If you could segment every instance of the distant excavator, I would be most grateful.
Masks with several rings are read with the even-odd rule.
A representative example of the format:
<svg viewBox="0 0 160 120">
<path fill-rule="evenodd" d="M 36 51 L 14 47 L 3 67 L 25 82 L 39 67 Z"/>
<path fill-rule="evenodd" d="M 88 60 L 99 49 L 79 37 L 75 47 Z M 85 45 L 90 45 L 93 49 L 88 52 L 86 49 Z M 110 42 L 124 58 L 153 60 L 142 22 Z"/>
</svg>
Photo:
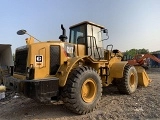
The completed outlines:
<svg viewBox="0 0 160 120">
<path fill-rule="evenodd" d="M 155 56 L 151 54 L 138 54 L 134 56 L 133 59 L 129 60 L 128 59 L 128 63 L 131 65 L 135 65 L 134 66 L 136 65 L 141 66 L 145 68 L 148 68 L 148 63 L 147 58 L 149 58 L 159 63 L 160 63 L 160 59 Z"/>
</svg>

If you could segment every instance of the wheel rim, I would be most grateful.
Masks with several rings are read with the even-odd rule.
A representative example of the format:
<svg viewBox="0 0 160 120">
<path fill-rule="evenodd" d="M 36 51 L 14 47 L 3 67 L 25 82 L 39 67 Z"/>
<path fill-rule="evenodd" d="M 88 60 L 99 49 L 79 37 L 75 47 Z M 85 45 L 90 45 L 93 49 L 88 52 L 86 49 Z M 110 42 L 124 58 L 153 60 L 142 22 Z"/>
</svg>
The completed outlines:
<svg viewBox="0 0 160 120">
<path fill-rule="evenodd" d="M 130 75 L 130 79 L 129 83 L 131 88 L 135 86 L 135 81 L 136 83 L 135 76 L 133 73 Z"/>
<path fill-rule="evenodd" d="M 88 79 L 83 83 L 81 91 L 81 95 L 83 100 L 87 103 L 92 102 L 93 101 L 95 97 L 97 92 L 97 88 L 96 84 L 93 80 L 93 79 L 90 78 Z"/>
</svg>

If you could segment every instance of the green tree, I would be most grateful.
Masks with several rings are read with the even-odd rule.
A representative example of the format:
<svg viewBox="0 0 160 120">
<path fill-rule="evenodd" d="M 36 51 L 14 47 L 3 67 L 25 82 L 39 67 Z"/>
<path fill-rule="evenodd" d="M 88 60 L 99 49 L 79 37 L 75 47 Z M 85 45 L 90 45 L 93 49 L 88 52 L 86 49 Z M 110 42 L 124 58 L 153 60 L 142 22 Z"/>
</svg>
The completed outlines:
<svg viewBox="0 0 160 120">
<path fill-rule="evenodd" d="M 137 54 L 137 50 L 135 49 L 129 49 L 131 50 L 127 50 L 124 54 L 124 55 L 133 57 L 133 56 Z"/>
<path fill-rule="evenodd" d="M 150 50 L 146 49 L 142 48 L 144 49 L 134 49 L 126 50 L 126 52 L 124 52 L 124 55 L 127 56 L 131 56 L 133 58 L 135 55 L 140 54 L 146 54 L 150 52 L 148 51 Z"/>
<path fill-rule="evenodd" d="M 146 54 L 150 52 L 148 51 L 150 50 L 146 49 L 142 48 L 144 49 L 138 49 L 138 54 Z"/>
</svg>

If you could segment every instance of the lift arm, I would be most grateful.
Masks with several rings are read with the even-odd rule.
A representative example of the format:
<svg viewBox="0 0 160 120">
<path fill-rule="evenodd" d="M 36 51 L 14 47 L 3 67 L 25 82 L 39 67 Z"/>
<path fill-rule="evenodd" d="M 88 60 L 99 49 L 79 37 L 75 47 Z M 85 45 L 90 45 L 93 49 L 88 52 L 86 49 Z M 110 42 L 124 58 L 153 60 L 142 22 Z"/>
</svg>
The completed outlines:
<svg viewBox="0 0 160 120">
<path fill-rule="evenodd" d="M 149 54 L 145 54 L 144 56 L 141 55 L 137 55 L 133 58 L 135 59 L 129 60 L 128 59 L 128 63 L 132 65 L 143 65 L 144 64 L 144 60 L 145 58 L 149 58 L 159 63 L 160 63 L 160 59 L 153 55 Z M 140 58 L 138 58 L 138 56 L 142 57 Z"/>
</svg>

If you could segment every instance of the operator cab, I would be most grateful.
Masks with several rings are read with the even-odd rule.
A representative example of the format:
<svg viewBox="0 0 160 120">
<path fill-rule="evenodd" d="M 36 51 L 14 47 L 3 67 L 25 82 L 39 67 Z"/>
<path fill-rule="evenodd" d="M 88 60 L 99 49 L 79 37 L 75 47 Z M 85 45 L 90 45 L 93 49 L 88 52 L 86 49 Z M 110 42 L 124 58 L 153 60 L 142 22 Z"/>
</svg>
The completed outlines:
<svg viewBox="0 0 160 120">
<path fill-rule="evenodd" d="M 108 32 L 104 27 L 91 22 L 85 21 L 83 22 L 82 22 L 78 24 L 74 25 L 70 27 L 70 32 L 69 43 L 75 44 L 79 45 L 79 44 L 87 46 L 85 48 L 86 53 L 85 54 L 89 56 L 90 56 L 95 59 L 104 59 L 104 55 L 103 40 L 107 40 L 102 38 L 103 34 L 101 33 L 106 33 L 108 37 Z"/>
</svg>

